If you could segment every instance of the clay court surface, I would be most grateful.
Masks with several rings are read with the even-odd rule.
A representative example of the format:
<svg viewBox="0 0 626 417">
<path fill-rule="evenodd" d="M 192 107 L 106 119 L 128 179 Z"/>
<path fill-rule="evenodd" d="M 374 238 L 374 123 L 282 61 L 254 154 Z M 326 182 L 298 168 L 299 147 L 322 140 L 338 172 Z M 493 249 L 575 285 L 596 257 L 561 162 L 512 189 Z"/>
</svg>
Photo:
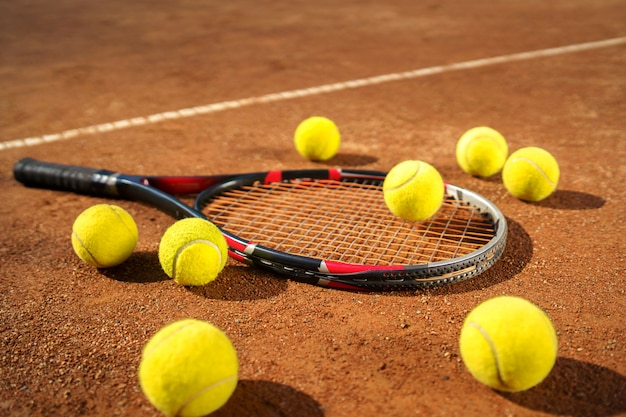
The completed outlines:
<svg viewBox="0 0 626 417">
<path fill-rule="evenodd" d="M 223 1 L 16 1 L 0 4 L 0 176 L 2 203 L 0 210 L 0 416 L 159 416 L 140 390 L 136 373 L 143 345 L 162 326 L 187 316 L 207 320 L 226 331 L 240 357 L 240 382 L 232 398 L 215 416 L 601 416 L 626 415 L 625 181 L 626 177 L 626 3 L 622 0 L 489 1 Z M 200 288 L 179 287 L 162 272 L 156 255 L 160 238 L 173 219 L 141 203 L 118 201 L 137 220 L 140 236 L 136 252 L 122 266 L 100 271 L 81 262 L 71 250 L 70 236 L 73 219 L 88 206 L 109 200 L 24 187 L 12 178 L 13 163 L 26 156 L 54 162 L 97 167 L 137 174 L 191 175 L 322 167 L 387 170 L 404 159 L 420 159 L 435 165 L 447 181 L 476 191 L 493 201 L 507 217 L 510 237 L 500 262 L 478 278 L 443 287 L 415 292 L 359 293 L 316 287 L 230 261 L 217 281 Z M 559 338 L 558 359 L 550 375 L 535 389 L 505 395 L 482 385 L 469 374 L 459 356 L 458 339 L 464 317 L 480 302 L 501 294 L 521 296 L 543 308 L 552 319 Z M 541 203 L 527 204 L 507 194 L 498 175 L 486 180 L 465 175 L 455 162 L 455 142 L 466 129 L 481 125 L 492 126 L 507 138 L 511 151 L 530 145 L 547 148 L 561 164 L 559 190 Z M 303 160 L 292 147 L 293 130 L 302 119 L 314 115 L 328 116 L 338 124 L 344 138 L 338 155 L 325 164 Z M 315 88 L 295 97 L 275 93 L 339 84 L 333 92 Z M 372 76 L 409 73 L 399 79 L 374 82 Z M 272 95 L 272 100 L 238 100 Z M 367 80 L 350 88 L 352 80 Z"/>
</svg>

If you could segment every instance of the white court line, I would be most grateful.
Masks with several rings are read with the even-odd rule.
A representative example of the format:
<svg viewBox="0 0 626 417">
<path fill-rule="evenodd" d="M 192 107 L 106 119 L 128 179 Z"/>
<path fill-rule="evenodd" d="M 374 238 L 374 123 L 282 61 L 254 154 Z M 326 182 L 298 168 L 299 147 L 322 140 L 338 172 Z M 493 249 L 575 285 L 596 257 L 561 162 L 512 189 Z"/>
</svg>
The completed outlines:
<svg viewBox="0 0 626 417">
<path fill-rule="evenodd" d="M 74 137 L 124 129 L 130 127 L 157 123 L 162 121 L 189 117 L 249 106 L 255 104 L 273 102 L 374 85 L 394 81 L 410 79 L 449 72 L 476 68 L 505 63 L 559 55 L 619 45 L 626 43 L 626 36 L 598 41 L 499 56 L 473 60 L 456 63 L 376 76 L 331 84 L 258 96 L 159 113 L 147 116 L 89 126 L 41 136 L 18 139 L 0 143 L 0 151 L 8 149 L 26 147 L 69 139 Z"/>
</svg>

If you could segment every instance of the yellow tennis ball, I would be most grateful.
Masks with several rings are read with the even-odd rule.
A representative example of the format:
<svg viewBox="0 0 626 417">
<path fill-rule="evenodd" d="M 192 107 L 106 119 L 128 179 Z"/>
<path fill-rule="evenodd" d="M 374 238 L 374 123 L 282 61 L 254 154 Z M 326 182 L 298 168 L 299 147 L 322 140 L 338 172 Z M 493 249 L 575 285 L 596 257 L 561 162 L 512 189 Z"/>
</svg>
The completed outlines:
<svg viewBox="0 0 626 417">
<path fill-rule="evenodd" d="M 511 296 L 501 296 L 487 300 L 472 310 L 465 319 L 460 336 L 460 350 L 463 361 L 470 372 L 476 379 L 490 387 L 500 391 L 513 392 L 526 390 L 540 383 L 550 372 L 556 360 L 558 347 L 557 336 L 551 321 L 544 311 L 525 299 Z"/>
<path fill-rule="evenodd" d="M 325 161 L 335 156 L 340 146 L 341 136 L 337 126 L 334 122 L 327 118 L 318 116 L 314 116 L 306 119 L 299 124 L 295 130 L 294 139 L 295 148 L 300 155 L 314 161 Z"/>
<path fill-rule="evenodd" d="M 522 200 L 533 202 L 537 202 L 546 198 L 553 193 L 558 184 L 560 173 L 559 165 L 554 157 L 547 151 L 541 148 L 535 147 L 527 147 L 518 150 L 509 156 L 505 164 L 502 173 L 502 178 L 505 188 L 514 196 Z"/>
<path fill-rule="evenodd" d="M 396 165 L 389 171 L 383 183 L 383 190 L 384 200 L 391 213 L 403 219 L 413 221 L 420 221 L 431 217 L 438 211 L 442 204 L 445 190 L 442 178 L 438 171 L 431 165 L 423 161 L 407 160 Z"/>
<path fill-rule="evenodd" d="M 128 259 L 135 249 L 138 239 L 138 231 L 135 221 L 129 213 L 119 206 L 107 204 L 97 204 L 83 211 L 75 220 L 73 224 L 71 238 L 73 249 L 80 259 L 93 266 L 100 268 L 105 268 L 118 265 Z"/>
<path fill-rule="evenodd" d="M 172 278 L 181 285 L 194 286 L 204 285 L 214 280 L 223 269 L 227 261 L 228 247 L 225 239 L 217 226 L 205 219 L 197 218 L 188 218 L 178 221 L 169 227 L 161 238 L 158 255 L 161 266 L 168 276 Z"/>
<path fill-rule="evenodd" d="M 235 389 L 238 381 L 238 360 L 236 350 L 226 334 L 210 323 L 194 319 L 184 319 L 172 323 L 159 330 L 144 346 L 138 372 L 139 379 L 142 390 L 150 402 L 159 410 L 168 416 L 185 417 L 195 417 L 204 416 L 220 408 L 228 401 Z"/>
<path fill-rule="evenodd" d="M 492 176 L 501 170 L 505 162 L 508 155 L 508 145 L 504 137 L 497 131 L 489 127 L 482 126 L 470 129 L 463 134 L 457 143 L 456 150 L 456 158 L 459 165 L 463 171 L 475 176 L 486 177 Z"/>
</svg>

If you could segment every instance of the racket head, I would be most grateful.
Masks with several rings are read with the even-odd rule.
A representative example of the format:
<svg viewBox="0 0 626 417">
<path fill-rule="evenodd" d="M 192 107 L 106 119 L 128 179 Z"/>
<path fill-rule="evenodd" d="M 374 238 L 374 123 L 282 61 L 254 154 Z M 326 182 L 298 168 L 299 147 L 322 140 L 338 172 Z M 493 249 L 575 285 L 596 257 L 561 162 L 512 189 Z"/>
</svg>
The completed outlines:
<svg viewBox="0 0 626 417">
<path fill-rule="evenodd" d="M 317 284 L 339 288 L 369 290 L 407 290 L 437 286 L 459 281 L 481 274 L 499 259 L 506 244 L 507 226 L 506 219 L 494 204 L 474 192 L 446 183 L 444 203 L 436 215 L 424 222 L 408 222 L 393 216 L 384 204 L 381 186 L 387 173 L 375 171 L 330 169 L 321 170 L 274 171 L 269 173 L 242 175 L 208 189 L 198 195 L 194 207 L 218 226 L 226 236 L 232 258 L 269 270 L 309 281 L 318 280 Z"/>
</svg>

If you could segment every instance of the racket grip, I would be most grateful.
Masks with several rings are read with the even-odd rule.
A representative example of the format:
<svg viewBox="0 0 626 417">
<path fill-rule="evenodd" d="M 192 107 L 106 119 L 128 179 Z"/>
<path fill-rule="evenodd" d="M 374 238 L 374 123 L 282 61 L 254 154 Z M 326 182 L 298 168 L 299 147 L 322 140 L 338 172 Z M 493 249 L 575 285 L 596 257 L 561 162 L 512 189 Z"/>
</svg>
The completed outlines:
<svg viewBox="0 0 626 417">
<path fill-rule="evenodd" d="M 25 158 L 18 161 L 14 166 L 13 173 L 15 179 L 26 186 L 33 187 L 64 191 L 69 191 L 86 195 L 111 197 L 118 196 L 115 173 L 110 171 L 78 166 L 66 165 L 43 162 L 30 158 Z"/>
</svg>

